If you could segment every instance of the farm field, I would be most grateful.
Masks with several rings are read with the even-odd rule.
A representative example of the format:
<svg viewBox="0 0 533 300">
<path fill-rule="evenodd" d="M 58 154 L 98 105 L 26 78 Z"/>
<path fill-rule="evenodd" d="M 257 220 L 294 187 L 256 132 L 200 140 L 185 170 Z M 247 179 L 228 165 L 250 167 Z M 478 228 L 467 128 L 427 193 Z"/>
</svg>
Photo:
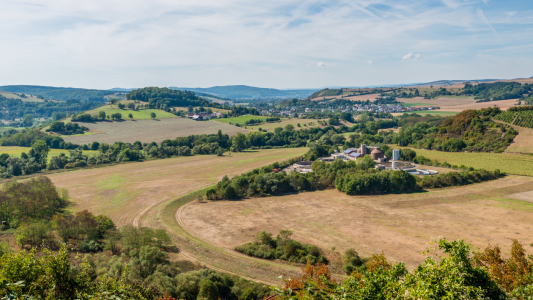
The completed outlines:
<svg viewBox="0 0 533 300">
<path fill-rule="evenodd" d="M 533 153 L 533 129 L 520 127 L 513 125 L 512 127 L 519 132 L 519 133 L 509 147 L 504 152 L 511 153 Z"/>
<path fill-rule="evenodd" d="M 161 223 L 161 210 L 172 200 L 216 183 L 225 175 L 231 177 L 274 162 L 283 161 L 304 154 L 308 148 L 288 148 L 234 153 L 230 156 L 201 155 L 186 157 L 180 157 L 123 164 L 95 169 L 88 169 L 48 175 L 56 186 L 68 189 L 70 197 L 74 203 L 69 209 L 76 211 L 87 209 L 95 214 L 104 214 L 112 218 L 118 226 L 129 224 L 148 226 L 156 228 L 165 225 Z M 202 244 L 194 244 L 189 247 L 191 240 L 182 238 L 176 232 L 175 239 L 181 250 L 179 257 L 186 258 L 229 272 L 237 272 L 243 275 L 252 275 L 263 269 L 270 282 L 278 282 L 277 276 L 288 271 L 285 269 L 277 269 L 271 265 L 260 264 L 245 260 L 246 264 L 242 264 L 227 254 L 218 252 Z M 299 268 L 293 268 L 294 274 L 298 274 Z M 176 215 L 174 210 L 170 216 Z"/>
<path fill-rule="evenodd" d="M 215 121 L 228 124 L 239 124 L 243 126 L 245 125 L 245 122 L 254 119 L 256 120 L 259 119 L 264 121 L 267 118 L 263 116 L 248 115 L 244 115 L 244 116 L 235 117 L 227 118 L 222 118 L 212 119 Z"/>
<path fill-rule="evenodd" d="M 263 230 L 276 234 L 282 229 L 293 230 L 293 239 L 306 243 L 313 244 L 330 251 L 333 247 L 340 253 L 349 248 L 353 248 L 362 256 L 367 257 L 374 253 L 384 252 L 385 256 L 393 262 L 405 262 L 410 269 L 423 261 L 425 257 L 421 252 L 427 249 L 428 242 L 440 236 L 450 239 L 463 239 L 482 249 L 489 244 L 502 246 L 502 252 L 506 257 L 510 252 L 510 239 L 517 239 L 526 246 L 527 253 L 533 251 L 529 244 L 533 238 L 531 214 L 533 210 L 533 178 L 516 176 L 509 176 L 500 180 L 459 187 L 433 190 L 421 193 L 362 196 L 349 196 L 335 190 L 328 190 L 273 197 L 248 199 L 241 201 L 216 201 L 204 203 L 190 202 L 177 213 L 184 227 L 199 238 L 229 250 L 237 246 L 254 240 L 256 234 Z"/>
<path fill-rule="evenodd" d="M 214 121 L 230 124 L 229 123 L 237 124 L 238 123 L 247 129 L 255 130 L 259 128 L 270 131 L 274 131 L 274 129 L 278 127 L 285 128 L 286 125 L 290 124 L 294 126 L 295 130 L 310 127 L 317 127 L 319 126 L 316 119 L 282 118 L 280 122 L 266 122 L 261 124 L 255 125 L 243 125 L 247 120 L 254 119 L 267 119 L 263 116 L 251 116 L 243 116 L 232 118 L 225 118 L 215 119 Z M 307 127 L 304 127 L 304 123 L 308 125 Z M 296 126 L 300 122 L 300 127 Z M 308 124 L 313 123 L 313 126 Z"/>
<path fill-rule="evenodd" d="M 146 120 L 151 119 L 150 115 L 153 111 L 156 115 L 156 119 L 178 118 L 173 114 L 162 110 L 156 109 L 146 109 L 138 110 L 120 109 L 116 107 L 108 105 L 105 105 L 92 110 L 85 112 L 92 115 L 97 115 L 101 111 L 105 111 L 106 115 L 110 115 L 116 113 L 121 113 L 123 119 L 131 119 L 127 116 L 131 113 L 133 117 L 133 119 L 138 120 Z"/>
<path fill-rule="evenodd" d="M 431 110 L 426 110 L 424 111 L 405 112 L 397 113 L 392 113 L 393 116 L 401 116 L 399 115 L 414 113 L 418 114 L 423 115 L 429 114 L 430 115 L 447 117 L 448 116 L 454 116 L 460 112 L 451 111 Z"/>
<path fill-rule="evenodd" d="M 136 141 L 147 142 L 155 142 L 159 143 L 166 139 L 175 139 L 175 137 L 203 134 L 216 134 L 220 128 L 224 134 L 234 135 L 238 132 L 248 132 L 245 129 L 230 125 L 211 121 L 195 121 L 184 118 L 166 118 L 168 119 L 144 120 L 128 120 L 116 122 L 107 121 L 90 123 L 86 122 L 78 122 L 83 126 L 87 127 L 94 132 L 102 132 L 102 134 L 98 134 L 71 136 L 62 136 L 65 141 L 77 144 L 86 144 L 95 141 L 107 143 L 113 143 L 119 141 L 132 143 Z"/>
<path fill-rule="evenodd" d="M 209 107 L 213 112 L 216 112 L 227 113 L 229 110 L 217 108 Z M 178 111 L 182 110 L 183 111 L 188 111 L 188 107 L 172 107 L 175 108 L 177 112 Z M 199 106 L 196 106 L 192 108 L 195 109 L 199 108 Z"/>
<path fill-rule="evenodd" d="M 518 99 L 502 100 L 498 101 L 482 102 L 478 103 L 471 97 L 443 96 L 445 97 L 439 97 L 435 99 L 424 99 L 423 97 L 407 98 L 397 98 L 397 100 L 406 104 L 406 105 L 413 104 L 427 103 L 428 106 L 439 106 L 441 111 L 460 112 L 469 109 L 479 109 L 488 107 L 499 106 L 503 111 L 515 105 Z M 416 106 L 422 106 L 421 104 Z"/>
<path fill-rule="evenodd" d="M 15 94 L 10 92 L 0 91 L 0 95 L 6 97 L 6 98 L 10 98 L 19 99 L 23 101 L 42 102 L 44 102 L 44 100 L 40 99 L 35 96 L 27 94 L 25 94 L 27 98 L 23 98 L 18 95 Z"/>
<path fill-rule="evenodd" d="M 23 152 L 28 153 L 31 148 L 31 147 L 6 146 L 0 146 L 0 154 L 1 154 L 5 153 L 10 155 L 11 156 L 16 156 L 20 157 L 21 153 Z M 56 156 L 62 153 L 66 154 L 68 157 L 69 153 L 69 150 L 57 149 L 50 149 L 50 150 L 48 154 L 48 159 L 50 160 L 52 156 Z M 99 151 L 85 150 L 84 149 L 83 153 L 89 155 L 95 154 Z"/>
<path fill-rule="evenodd" d="M 464 165 L 468 167 L 472 167 L 478 169 L 482 169 L 491 170 L 500 169 L 500 171 L 512 174 L 529 176 L 533 176 L 533 155 L 523 154 L 497 153 L 478 153 L 456 152 L 447 152 L 409 148 L 417 152 L 417 156 L 423 156 L 432 160 L 437 160 L 440 162 L 447 162 L 452 165 Z M 391 148 L 408 148 L 392 145 Z"/>
</svg>

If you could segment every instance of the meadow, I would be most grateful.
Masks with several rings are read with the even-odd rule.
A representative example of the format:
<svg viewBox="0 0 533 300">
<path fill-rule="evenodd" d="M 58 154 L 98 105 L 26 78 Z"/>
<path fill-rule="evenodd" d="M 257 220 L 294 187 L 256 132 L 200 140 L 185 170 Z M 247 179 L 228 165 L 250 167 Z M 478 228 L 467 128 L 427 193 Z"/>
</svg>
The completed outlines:
<svg viewBox="0 0 533 300">
<path fill-rule="evenodd" d="M 186 197 L 187 201 L 196 200 L 196 196 L 187 198 L 187 195 L 216 183 L 225 175 L 231 177 L 274 162 L 283 161 L 304 154 L 308 148 L 288 148 L 286 149 L 276 149 L 226 154 L 221 157 L 213 155 L 202 155 L 161 159 L 127 163 L 95 169 L 78 170 L 48 175 L 55 185 L 61 188 L 67 188 L 73 205 L 68 209 L 75 211 L 87 209 L 93 213 L 108 215 L 119 226 L 130 224 L 170 229 L 176 243 L 181 250 L 179 256 L 225 272 L 251 276 L 255 274 L 255 279 L 262 279 L 270 283 L 279 283 L 277 276 L 284 273 L 298 275 L 299 267 L 287 268 L 283 266 L 275 268 L 276 264 L 266 264 L 242 257 L 241 260 L 235 260 L 234 256 L 200 242 L 196 243 L 193 238 L 180 229 L 175 216 L 175 210 L 167 215 L 169 224 L 163 222 L 163 210 L 168 207 L 179 209 L 179 197 Z M 259 270 L 265 270 L 261 276 L 257 276 Z"/>
<path fill-rule="evenodd" d="M 31 147 L 6 146 L 5 146 L 0 146 L 0 154 L 6 153 L 7 154 L 11 156 L 16 156 L 20 157 L 21 153 L 25 152 L 27 154 L 31 148 Z M 69 153 L 69 150 L 57 149 L 50 149 L 50 151 L 48 154 L 48 159 L 50 160 L 52 156 L 56 156 L 62 153 L 66 154 L 68 157 Z M 82 152 L 85 154 L 90 155 L 98 153 L 98 151 L 88 151 L 86 150 Z"/>
<path fill-rule="evenodd" d="M 483 153 L 453 152 L 447 152 L 409 148 L 417 152 L 417 156 L 423 156 L 432 160 L 437 160 L 440 162 L 447 162 L 452 165 L 464 165 L 468 167 L 472 167 L 478 169 L 482 169 L 491 170 L 500 169 L 500 171 L 512 174 L 529 176 L 533 176 L 533 155 L 525 154 L 495 153 Z M 392 145 L 391 148 L 407 148 Z"/>
<path fill-rule="evenodd" d="M 214 121 L 230 124 L 240 124 L 243 128 L 252 130 L 256 130 L 260 127 L 262 130 L 273 131 L 278 127 L 284 128 L 290 124 L 294 126 L 295 130 L 297 130 L 308 127 L 315 127 L 319 126 L 319 125 L 316 119 L 284 118 L 277 122 L 265 122 L 261 124 L 255 125 L 244 125 L 247 120 L 254 119 L 260 119 L 264 120 L 267 117 L 259 116 L 254 116 L 246 115 L 248 116 L 243 116 L 231 118 L 226 118 L 214 119 Z M 300 124 L 300 127 L 297 125 Z"/>
<path fill-rule="evenodd" d="M 529 128 L 525 128 L 516 126 L 511 126 L 520 133 L 516 137 L 511 144 L 504 152 L 511 153 L 529 153 L 529 154 L 533 153 L 533 129 Z"/>
<path fill-rule="evenodd" d="M 92 132 L 96 132 L 101 134 L 82 135 L 74 136 L 63 136 L 63 140 L 76 144 L 86 144 L 95 141 L 107 143 L 113 143 L 119 141 L 132 143 L 136 141 L 147 142 L 155 142 L 159 143 L 166 139 L 174 139 L 177 137 L 204 134 L 216 134 L 220 128 L 224 134 L 234 135 L 238 132 L 247 132 L 246 129 L 222 123 L 210 121 L 195 121 L 185 118 L 172 117 L 172 118 L 149 120 L 133 120 L 94 122 L 78 122 L 82 125 L 89 128 Z"/>
<path fill-rule="evenodd" d="M 19 99 L 23 101 L 42 102 L 45 100 L 37 98 L 36 96 L 25 94 L 27 98 L 23 98 L 18 95 L 14 93 L 2 91 L 0 91 L 0 95 L 6 97 L 6 98 L 10 98 Z"/>
<path fill-rule="evenodd" d="M 397 116 L 405 114 L 409 114 L 414 113 L 422 115 L 426 115 L 427 114 L 435 116 L 444 116 L 442 117 L 454 116 L 460 112 L 449 111 L 431 110 L 425 110 L 423 111 L 406 112 L 396 113 L 392 113 L 393 116 Z"/>
<path fill-rule="evenodd" d="M 87 114 L 96 115 L 101 111 L 105 111 L 106 115 L 110 115 L 116 113 L 121 113 L 123 119 L 146 120 L 152 119 L 150 115 L 152 112 L 156 114 L 156 119 L 161 119 L 174 118 L 178 117 L 173 114 L 162 110 L 156 109 L 128 110 L 130 109 L 119 109 L 118 107 L 109 105 L 105 105 L 98 108 L 86 112 Z M 130 113 L 132 114 L 133 118 L 128 118 Z"/>
</svg>

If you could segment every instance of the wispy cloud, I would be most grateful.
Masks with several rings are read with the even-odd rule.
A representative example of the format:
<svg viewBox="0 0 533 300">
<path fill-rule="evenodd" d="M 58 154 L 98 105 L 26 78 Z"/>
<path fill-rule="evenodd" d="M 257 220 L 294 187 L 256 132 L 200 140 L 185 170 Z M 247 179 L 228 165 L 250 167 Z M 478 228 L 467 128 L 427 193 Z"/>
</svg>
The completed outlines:
<svg viewBox="0 0 533 300">
<path fill-rule="evenodd" d="M 476 9 L 477 16 L 478 16 L 480 20 L 484 22 L 493 32 L 496 36 L 501 43 L 501 39 L 498 33 L 494 28 L 487 18 L 485 16 L 482 9 Z"/>
<path fill-rule="evenodd" d="M 259 2 L 250 0 L 156 0 L 150 1 L 98 0 L 75 2 L 62 0 L 26 0 L 22 1 L 0 1 L 0 24 L 3 45 L 0 49 L 0 84 L 32 84 L 105 88 L 120 86 L 206 86 L 230 84 L 244 84 L 282 88 L 336 85 L 369 85 L 393 82 L 415 82 L 428 79 L 502 77 L 504 70 L 516 78 L 528 68 L 502 67 L 496 63 L 477 60 L 474 55 L 490 49 L 493 61 L 532 61 L 533 49 L 525 47 L 533 38 L 533 6 L 527 1 L 506 3 L 504 12 L 495 0 L 483 4 L 482 0 L 445 0 L 437 1 L 415 0 L 276 0 Z M 354 69 L 363 65 L 374 65 L 364 74 L 353 73 Z M 500 35 L 506 39 L 506 46 L 522 47 L 501 51 Z M 420 59 L 424 61 L 425 72 L 418 72 L 419 63 L 404 63 Z M 495 24 L 506 23 L 496 31 L 487 18 Z M 410 53 L 399 57 L 399 53 Z"/>
</svg>

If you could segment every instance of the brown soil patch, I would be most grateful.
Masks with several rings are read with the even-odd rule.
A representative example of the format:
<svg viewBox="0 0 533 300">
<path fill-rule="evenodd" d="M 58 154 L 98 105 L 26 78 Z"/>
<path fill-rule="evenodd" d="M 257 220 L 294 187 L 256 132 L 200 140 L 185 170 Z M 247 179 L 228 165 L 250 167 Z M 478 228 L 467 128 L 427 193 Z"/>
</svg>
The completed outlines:
<svg viewBox="0 0 533 300">
<path fill-rule="evenodd" d="M 464 239 L 478 247 L 485 247 L 489 244 L 500 244 L 505 254 L 509 254 L 511 239 L 517 239 L 525 245 L 528 252 L 532 250 L 529 244 L 533 238 L 532 203 L 510 199 L 512 194 L 530 192 L 521 195 L 532 201 L 533 178 L 512 176 L 497 180 L 463 187 L 442 189 L 421 193 L 396 195 L 348 196 L 335 190 L 330 190 L 275 197 L 249 199 L 242 201 L 223 201 L 203 203 L 191 203 L 183 208 L 181 217 L 185 227 L 204 240 L 228 249 L 253 240 L 258 232 L 264 230 L 275 233 L 282 229 L 294 230 L 294 239 L 307 243 L 314 244 L 324 249 L 335 247 L 340 252 L 353 247 L 362 255 L 366 256 L 383 251 L 388 258 L 395 262 L 404 262 L 412 268 L 424 260 L 422 253 L 431 239 L 441 236 L 451 239 Z"/>
</svg>

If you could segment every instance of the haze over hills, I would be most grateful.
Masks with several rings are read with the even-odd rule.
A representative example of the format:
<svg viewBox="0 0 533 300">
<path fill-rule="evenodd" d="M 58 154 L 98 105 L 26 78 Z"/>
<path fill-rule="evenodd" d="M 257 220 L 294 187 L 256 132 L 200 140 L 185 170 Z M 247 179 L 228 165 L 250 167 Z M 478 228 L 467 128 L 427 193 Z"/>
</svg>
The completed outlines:
<svg viewBox="0 0 533 300">
<path fill-rule="evenodd" d="M 198 96 L 218 98 L 224 100 L 247 99 L 277 99 L 300 98 L 306 98 L 312 94 L 323 89 L 324 87 L 313 89 L 283 89 L 265 88 L 242 85 L 229 85 L 225 86 L 217 86 L 205 88 L 169 87 L 171 89 L 194 91 Z M 5 86 L 0 86 L 0 91 L 4 91 L 16 93 L 21 93 L 44 97 L 50 99 L 63 101 L 72 99 L 86 101 L 106 101 L 106 98 L 113 97 L 113 94 L 120 93 L 128 93 L 136 88 L 122 88 L 118 87 L 106 90 L 90 89 L 66 87 L 58 87 L 31 85 L 7 85 Z M 389 87 L 424 86 L 445 86 L 457 84 L 461 84 L 465 82 L 486 82 L 502 80 L 503 79 L 481 79 L 477 80 L 442 80 L 423 83 L 399 84 L 389 84 L 370 86 L 329 86 L 325 88 L 366 88 Z"/>
</svg>

